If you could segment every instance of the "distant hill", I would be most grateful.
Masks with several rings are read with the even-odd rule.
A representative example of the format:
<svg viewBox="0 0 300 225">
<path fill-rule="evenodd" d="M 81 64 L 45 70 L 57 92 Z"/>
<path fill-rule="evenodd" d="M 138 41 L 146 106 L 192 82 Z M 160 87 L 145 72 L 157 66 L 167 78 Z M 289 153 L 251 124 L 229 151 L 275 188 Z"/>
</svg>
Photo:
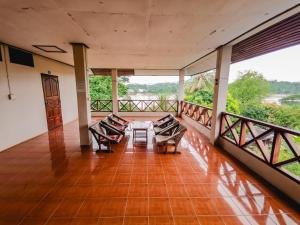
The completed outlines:
<svg viewBox="0 0 300 225">
<path fill-rule="evenodd" d="M 166 82 L 164 83 L 160 83 L 148 85 L 149 84 L 127 84 L 128 89 L 133 92 L 140 92 L 140 90 L 141 90 L 146 93 L 165 94 L 172 94 L 177 92 L 178 88 L 178 83 L 174 83 Z"/>
<path fill-rule="evenodd" d="M 271 86 L 270 89 L 271 93 L 276 94 L 296 94 L 300 93 L 300 82 L 296 82 L 280 81 L 269 81 Z"/>
<path fill-rule="evenodd" d="M 178 83 L 164 82 L 166 83 L 160 83 L 148 85 L 149 84 L 127 84 L 127 87 L 133 92 L 140 92 L 141 89 L 142 91 L 147 93 L 162 94 L 176 93 L 178 89 Z M 300 82 L 277 81 L 275 81 L 277 80 L 273 81 L 269 81 L 270 85 L 270 90 L 272 94 L 299 94 L 300 92 Z M 186 84 L 190 84 L 192 80 L 192 79 L 185 81 Z"/>
</svg>

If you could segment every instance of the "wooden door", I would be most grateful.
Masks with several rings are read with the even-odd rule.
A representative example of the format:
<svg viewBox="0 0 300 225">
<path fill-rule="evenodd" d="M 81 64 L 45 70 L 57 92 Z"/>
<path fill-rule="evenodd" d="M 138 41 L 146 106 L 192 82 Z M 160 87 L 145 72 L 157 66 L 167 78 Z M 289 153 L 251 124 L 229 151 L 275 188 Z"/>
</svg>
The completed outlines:
<svg viewBox="0 0 300 225">
<path fill-rule="evenodd" d="M 44 95 L 45 104 L 47 120 L 48 128 L 48 130 L 51 130 L 62 125 L 62 120 L 61 105 L 59 87 L 59 83 L 58 78 L 59 77 L 50 75 L 42 74 L 42 83 Z"/>
</svg>

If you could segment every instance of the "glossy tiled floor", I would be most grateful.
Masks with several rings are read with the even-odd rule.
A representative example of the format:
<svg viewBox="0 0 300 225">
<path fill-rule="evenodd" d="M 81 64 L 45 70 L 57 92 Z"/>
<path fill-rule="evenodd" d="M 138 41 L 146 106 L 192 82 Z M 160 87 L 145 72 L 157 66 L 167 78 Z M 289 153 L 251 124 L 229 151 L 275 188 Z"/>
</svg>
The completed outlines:
<svg viewBox="0 0 300 225">
<path fill-rule="evenodd" d="M 228 156 L 211 146 L 203 136 L 190 127 L 182 140 L 180 148 L 181 154 L 158 154 L 152 142 L 152 137 L 146 147 L 133 145 L 131 138 L 125 138 L 121 145 L 114 146 L 114 153 L 96 153 L 89 150 L 80 150 L 78 140 L 77 123 L 74 122 L 64 127 L 38 137 L 0 153 L 0 225 L 4 224 L 41 225 L 75 224 L 96 225 L 131 225 L 138 224 L 161 225 L 174 224 L 178 225 L 215 224 L 298 224 L 300 218 L 294 206 L 290 206 L 285 203 L 286 199 L 281 199 L 264 185 L 260 180 L 254 177 Z"/>
</svg>

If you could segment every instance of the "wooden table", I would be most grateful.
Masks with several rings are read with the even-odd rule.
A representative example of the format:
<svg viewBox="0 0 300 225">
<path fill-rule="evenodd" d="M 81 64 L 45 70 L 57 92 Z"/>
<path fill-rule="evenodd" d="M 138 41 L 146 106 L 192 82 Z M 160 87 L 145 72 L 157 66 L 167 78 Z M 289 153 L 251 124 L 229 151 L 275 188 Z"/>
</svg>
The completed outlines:
<svg viewBox="0 0 300 225">
<path fill-rule="evenodd" d="M 131 127 L 132 125 L 133 135 L 133 141 L 134 143 L 138 142 L 135 140 L 138 138 L 144 138 L 145 140 L 146 145 L 148 141 L 148 130 L 150 126 L 150 124 L 149 122 L 139 121 L 133 121 Z"/>
</svg>

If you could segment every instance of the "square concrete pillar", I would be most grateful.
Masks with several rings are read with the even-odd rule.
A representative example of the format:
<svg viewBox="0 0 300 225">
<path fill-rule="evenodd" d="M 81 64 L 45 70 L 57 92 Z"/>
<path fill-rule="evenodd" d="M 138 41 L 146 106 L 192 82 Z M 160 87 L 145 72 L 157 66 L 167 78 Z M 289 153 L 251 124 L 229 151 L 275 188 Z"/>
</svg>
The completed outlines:
<svg viewBox="0 0 300 225">
<path fill-rule="evenodd" d="M 184 100 L 184 85 L 185 73 L 185 69 L 181 69 L 180 71 L 179 69 L 179 76 L 178 93 L 178 104 L 179 102 L 178 107 L 177 114 L 180 115 L 181 111 L 180 103 Z"/>
<path fill-rule="evenodd" d="M 77 94 L 78 114 L 79 127 L 80 139 L 80 146 L 89 146 L 92 141 L 91 135 L 88 129 L 91 119 L 90 103 L 89 96 L 89 89 L 87 67 L 87 45 L 80 43 L 72 43 L 73 50 L 74 64 L 75 69 L 76 87 Z"/>
<path fill-rule="evenodd" d="M 183 101 L 184 99 L 184 85 L 185 73 L 185 69 L 181 69 L 180 71 L 179 69 L 179 78 L 178 93 L 178 99 L 179 101 Z"/>
<path fill-rule="evenodd" d="M 118 73 L 117 69 L 112 69 L 112 101 L 113 109 L 113 113 L 116 114 L 118 113 L 118 76 L 117 72 Z"/>
<path fill-rule="evenodd" d="M 221 113 L 225 111 L 226 111 L 226 105 L 228 85 L 229 73 L 230 69 L 231 59 L 232 47 L 230 46 L 222 46 L 217 49 L 217 56 L 216 69 L 214 89 L 213 107 L 212 120 L 212 125 L 211 129 L 210 142 L 215 145 L 219 136 L 221 121 Z"/>
</svg>

